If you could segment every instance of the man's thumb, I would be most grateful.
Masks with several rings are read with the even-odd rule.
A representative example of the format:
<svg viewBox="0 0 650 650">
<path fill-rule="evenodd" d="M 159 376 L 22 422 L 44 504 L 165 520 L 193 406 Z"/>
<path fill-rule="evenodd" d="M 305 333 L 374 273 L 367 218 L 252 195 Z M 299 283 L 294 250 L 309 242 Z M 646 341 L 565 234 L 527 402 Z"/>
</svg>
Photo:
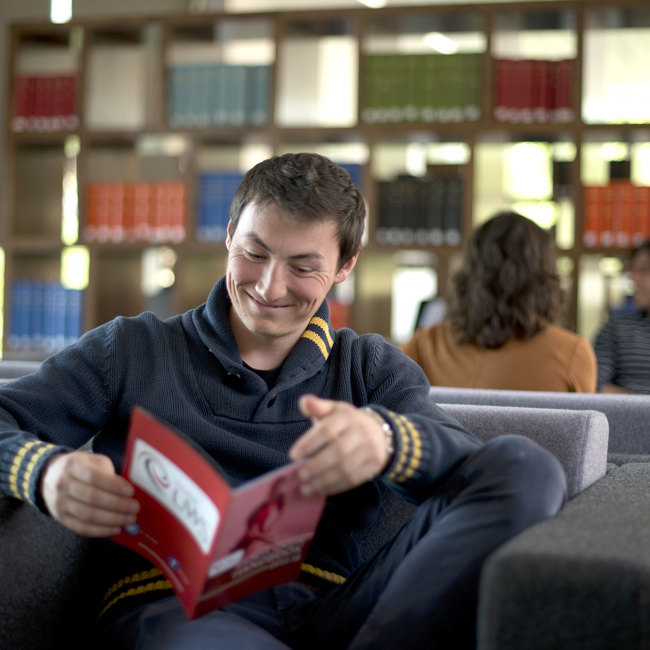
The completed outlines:
<svg viewBox="0 0 650 650">
<path fill-rule="evenodd" d="M 304 416 L 312 419 L 313 420 L 318 420 L 329 414 L 334 407 L 334 401 L 320 398 L 314 395 L 308 394 L 301 397 L 299 401 L 299 409 Z"/>
</svg>

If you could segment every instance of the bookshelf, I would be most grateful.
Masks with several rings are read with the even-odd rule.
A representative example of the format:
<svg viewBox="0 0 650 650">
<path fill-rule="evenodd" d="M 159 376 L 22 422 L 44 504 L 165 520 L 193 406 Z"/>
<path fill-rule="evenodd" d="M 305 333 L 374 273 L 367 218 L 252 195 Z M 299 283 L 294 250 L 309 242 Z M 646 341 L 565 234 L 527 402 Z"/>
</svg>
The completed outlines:
<svg viewBox="0 0 650 650">
<path fill-rule="evenodd" d="M 512 206 L 554 230 L 561 254 L 559 265 L 570 298 L 565 323 L 590 337 L 625 288 L 624 262 L 634 242 L 650 233 L 650 207 L 645 207 L 650 185 L 650 83 L 637 64 L 650 56 L 650 8 L 641 0 L 534 1 L 358 9 L 91 19 L 60 25 L 24 22 L 10 26 L 5 178 L 3 354 L 7 358 L 41 358 L 62 342 L 119 314 L 132 315 L 149 308 L 164 317 L 199 305 L 225 269 L 224 231 L 229 198 L 238 179 L 252 165 L 274 153 L 315 149 L 347 167 L 367 199 L 369 213 L 366 247 L 350 284 L 331 296 L 337 312 L 359 332 L 378 331 L 389 339 L 395 328 L 391 306 L 402 309 L 406 301 L 392 297 L 393 286 L 408 286 L 408 277 L 428 278 L 426 267 L 434 268 L 433 284 L 443 296 L 470 230 L 497 210 Z M 68 335 L 30 337 L 19 329 L 55 316 L 25 311 L 25 304 L 43 306 L 43 286 L 67 291 L 75 313 L 57 314 L 59 324 L 67 317 Z M 604 223 L 614 223 L 615 236 L 603 235 Z M 34 291 L 25 298 L 25 283 Z"/>
</svg>

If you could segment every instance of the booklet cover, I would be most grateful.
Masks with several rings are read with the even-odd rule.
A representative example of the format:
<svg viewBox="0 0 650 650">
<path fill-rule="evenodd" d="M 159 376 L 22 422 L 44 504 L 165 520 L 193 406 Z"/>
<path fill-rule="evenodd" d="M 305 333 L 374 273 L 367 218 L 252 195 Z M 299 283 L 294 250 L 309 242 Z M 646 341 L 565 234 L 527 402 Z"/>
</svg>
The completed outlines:
<svg viewBox="0 0 650 650">
<path fill-rule="evenodd" d="M 212 459 L 191 440 L 139 407 L 132 410 L 123 474 L 135 487 L 135 497 L 142 505 L 136 523 L 126 527 L 112 539 L 149 559 L 171 582 L 188 618 L 192 619 L 259 591 L 296 579 L 324 507 L 325 497 L 319 495 L 301 496 L 297 474 L 300 462 L 291 463 L 232 489 L 221 475 Z"/>
</svg>

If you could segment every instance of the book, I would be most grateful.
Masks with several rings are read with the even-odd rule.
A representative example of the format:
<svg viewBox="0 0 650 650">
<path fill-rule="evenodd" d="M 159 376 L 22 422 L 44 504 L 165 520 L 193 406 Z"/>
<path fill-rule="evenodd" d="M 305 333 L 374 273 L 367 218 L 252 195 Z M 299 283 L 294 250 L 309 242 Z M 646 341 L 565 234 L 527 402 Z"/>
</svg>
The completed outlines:
<svg viewBox="0 0 650 650">
<path fill-rule="evenodd" d="M 151 561 L 170 581 L 189 620 L 196 618 L 212 610 L 276 585 L 296 580 L 323 510 L 325 497 L 318 495 L 302 496 L 297 475 L 301 462 L 290 463 L 232 489 L 221 474 L 215 461 L 186 436 L 138 406 L 133 408 L 129 429 L 123 474 L 133 485 L 141 507 L 135 524 L 125 527 L 113 539 Z"/>
</svg>

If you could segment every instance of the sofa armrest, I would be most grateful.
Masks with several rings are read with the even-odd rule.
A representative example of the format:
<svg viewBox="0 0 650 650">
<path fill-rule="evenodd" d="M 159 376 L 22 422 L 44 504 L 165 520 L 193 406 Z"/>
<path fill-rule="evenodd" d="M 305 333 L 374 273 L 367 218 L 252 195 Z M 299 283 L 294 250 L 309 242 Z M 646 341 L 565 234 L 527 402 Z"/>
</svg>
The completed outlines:
<svg viewBox="0 0 650 650">
<path fill-rule="evenodd" d="M 608 447 L 608 423 L 605 415 L 596 411 L 511 407 L 484 406 L 461 404 L 439 404 L 440 408 L 456 419 L 467 429 L 484 441 L 499 435 L 518 434 L 531 439 L 554 454 L 566 471 L 569 499 L 603 476 L 606 472 Z"/>
</svg>

